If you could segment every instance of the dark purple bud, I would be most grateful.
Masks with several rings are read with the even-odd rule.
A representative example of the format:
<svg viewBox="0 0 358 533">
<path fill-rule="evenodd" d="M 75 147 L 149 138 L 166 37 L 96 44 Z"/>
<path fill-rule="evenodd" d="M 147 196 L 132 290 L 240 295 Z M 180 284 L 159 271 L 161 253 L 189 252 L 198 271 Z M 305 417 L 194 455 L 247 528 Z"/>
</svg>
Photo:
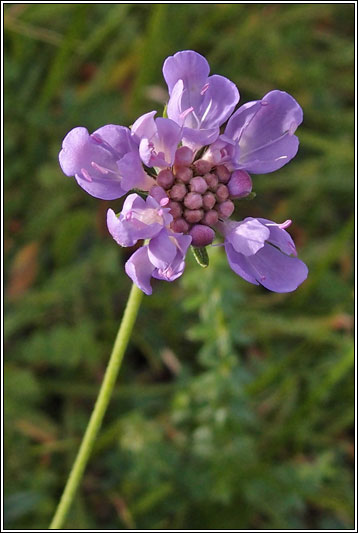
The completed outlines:
<svg viewBox="0 0 358 533">
<path fill-rule="evenodd" d="M 175 165 L 180 166 L 188 166 L 192 163 L 193 157 L 193 152 L 189 147 L 183 146 L 176 150 L 175 157 Z"/>
<path fill-rule="evenodd" d="M 157 184 L 165 189 L 168 189 L 173 185 L 174 181 L 174 177 L 173 173 L 169 170 L 168 169 L 164 169 L 159 172 L 159 173 L 157 177 Z"/>
<path fill-rule="evenodd" d="M 182 208 L 180 203 L 173 201 L 169 201 L 167 207 L 170 208 L 170 212 L 174 219 L 175 219 L 179 218 L 182 214 Z"/>
<path fill-rule="evenodd" d="M 208 185 L 209 189 L 214 192 L 215 192 L 218 185 L 218 178 L 215 174 L 207 173 L 203 176 Z"/>
<path fill-rule="evenodd" d="M 204 214 L 204 211 L 200 209 L 193 210 L 191 209 L 185 209 L 184 212 L 184 217 L 187 222 L 191 224 L 193 224 L 199 222 L 202 218 Z"/>
<path fill-rule="evenodd" d="M 235 207 L 232 201 L 231 200 L 227 200 L 223 202 L 216 205 L 216 208 L 221 218 L 227 218 L 231 216 L 234 211 Z"/>
<path fill-rule="evenodd" d="M 178 218 L 172 222 L 171 227 L 174 232 L 181 233 L 186 233 L 189 229 L 190 226 L 189 225 L 183 218 Z"/>
<path fill-rule="evenodd" d="M 202 196 L 198 193 L 194 192 L 190 192 L 185 196 L 184 201 L 184 203 L 187 208 L 192 209 L 198 209 L 202 207 L 203 203 Z"/>
<path fill-rule="evenodd" d="M 232 198 L 239 198 L 244 197 L 251 193 L 252 189 L 252 183 L 250 175 L 246 171 L 242 170 L 235 170 L 232 174 L 227 186 L 229 190 L 230 196 Z"/>
<path fill-rule="evenodd" d="M 225 165 L 219 165 L 216 169 L 216 174 L 218 177 L 220 182 L 225 184 L 229 181 L 231 173 L 230 172 Z"/>
<path fill-rule="evenodd" d="M 192 178 L 189 185 L 192 192 L 196 192 L 202 194 L 206 192 L 208 187 L 206 180 L 202 177 L 201 176 L 197 176 L 197 177 Z"/>
<path fill-rule="evenodd" d="M 212 192 L 208 192 L 203 195 L 203 205 L 204 209 L 209 210 L 213 208 L 216 203 L 216 198 L 215 196 Z"/>
<path fill-rule="evenodd" d="M 209 226 L 200 224 L 195 224 L 191 229 L 188 234 L 192 236 L 191 245 L 197 247 L 203 247 L 208 245 L 212 243 L 215 237 L 215 233 Z"/>
<path fill-rule="evenodd" d="M 174 169 L 176 178 L 182 182 L 185 183 L 190 183 L 188 182 L 192 179 L 193 173 L 193 172 L 190 168 L 182 166 L 183 167 L 175 167 Z"/>
<path fill-rule="evenodd" d="M 222 184 L 220 184 L 217 189 L 216 192 L 216 197 L 218 201 L 218 202 L 222 202 L 228 199 L 229 195 L 229 191 L 226 185 Z"/>
<path fill-rule="evenodd" d="M 203 175 L 209 172 L 211 172 L 210 171 L 212 167 L 212 163 L 203 159 L 199 159 L 193 163 L 194 168 L 197 175 Z"/>
<path fill-rule="evenodd" d="M 185 185 L 181 183 L 176 183 L 169 192 L 170 198 L 175 201 L 181 201 L 185 196 L 187 192 L 186 186 Z"/>
<path fill-rule="evenodd" d="M 211 226 L 215 225 L 218 221 L 218 212 L 215 210 L 210 210 L 206 212 L 202 220 L 202 223 L 206 224 L 210 226 Z"/>
</svg>

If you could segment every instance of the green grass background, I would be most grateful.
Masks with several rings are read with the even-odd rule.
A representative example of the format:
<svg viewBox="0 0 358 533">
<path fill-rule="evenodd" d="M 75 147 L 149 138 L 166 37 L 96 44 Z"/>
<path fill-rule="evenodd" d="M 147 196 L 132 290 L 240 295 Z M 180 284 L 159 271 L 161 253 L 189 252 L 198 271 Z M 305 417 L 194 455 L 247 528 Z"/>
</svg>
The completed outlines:
<svg viewBox="0 0 358 533">
<path fill-rule="evenodd" d="M 349 529 L 353 527 L 353 256 L 354 206 L 353 200 L 354 4 L 5 4 L 4 9 L 5 31 L 5 333 L 5 526 L 9 529 L 47 528 L 76 452 L 98 390 L 131 283 L 122 269 L 132 250 L 118 248 L 106 231 L 105 216 L 108 206 L 120 211 L 122 200 L 107 202 L 90 197 L 60 170 L 57 158 L 64 135 L 78 124 L 92 131 L 107 123 L 130 125 L 143 111 L 162 110 L 166 95 L 161 69 L 164 58 L 181 49 L 193 49 L 207 56 L 213 72 L 229 77 L 239 86 L 242 103 L 261 97 L 272 88 L 292 93 L 304 109 L 304 122 L 297 132 L 301 142 L 297 157 L 277 173 L 254 177 L 255 201 L 240 201 L 236 217 L 261 216 L 280 222 L 292 217 L 291 233 L 310 272 L 308 280 L 293 294 L 275 294 L 244 282 L 229 269 L 222 247 L 209 249 L 210 267 L 203 271 L 189 254 L 185 274 L 173 284 L 155 283 L 154 294 L 144 302 L 95 451 L 66 524 L 69 529 L 199 529 L 222 528 L 245 529 Z"/>
</svg>

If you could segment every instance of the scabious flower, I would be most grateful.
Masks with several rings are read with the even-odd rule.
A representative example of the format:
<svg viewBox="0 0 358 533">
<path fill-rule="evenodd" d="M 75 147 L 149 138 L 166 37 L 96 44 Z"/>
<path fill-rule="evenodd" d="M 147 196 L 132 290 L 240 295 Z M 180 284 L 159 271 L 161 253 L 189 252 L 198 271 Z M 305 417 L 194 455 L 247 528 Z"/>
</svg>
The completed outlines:
<svg viewBox="0 0 358 533">
<path fill-rule="evenodd" d="M 298 103 L 287 93 L 276 90 L 270 92 L 260 100 L 245 104 L 233 112 L 239 100 L 239 92 L 231 81 L 219 75 L 209 76 L 209 66 L 205 58 L 193 51 L 183 51 L 165 59 L 163 73 L 169 92 L 166 118 L 155 118 L 156 112 L 152 111 L 138 118 L 130 129 L 115 125 L 103 126 L 90 135 L 85 128 L 77 127 L 65 137 L 59 158 L 64 174 L 75 177 L 79 185 L 91 195 L 108 200 L 119 198 L 134 189 L 142 193 L 133 192 L 125 199 L 121 213 L 117 215 L 111 208 L 106 215 L 109 233 L 120 246 L 133 246 L 143 239 L 143 245 L 136 250 L 125 265 L 125 271 L 135 284 L 148 295 L 152 293 L 151 278 L 174 282 L 183 273 L 185 266 L 185 257 L 190 244 L 194 250 L 203 249 L 214 241 L 216 234 L 224 236 L 224 246 L 231 269 L 248 282 L 261 285 L 274 292 L 289 292 L 294 290 L 307 278 L 307 266 L 297 258 L 294 242 L 286 230 L 292 221 L 280 224 L 261 218 L 248 218 L 239 222 L 231 220 L 236 201 L 249 195 L 252 190 L 251 174 L 272 172 L 280 168 L 294 157 L 298 149 L 298 139 L 294 134 L 302 119 L 302 111 Z M 220 129 L 227 120 L 226 128 L 220 135 Z"/>
</svg>

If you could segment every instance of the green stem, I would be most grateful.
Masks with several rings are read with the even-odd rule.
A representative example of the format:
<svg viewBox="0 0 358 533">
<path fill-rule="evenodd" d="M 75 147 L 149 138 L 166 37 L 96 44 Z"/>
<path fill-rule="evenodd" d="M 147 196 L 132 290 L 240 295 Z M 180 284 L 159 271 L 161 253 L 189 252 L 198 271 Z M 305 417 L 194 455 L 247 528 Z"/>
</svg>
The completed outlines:
<svg viewBox="0 0 358 533">
<path fill-rule="evenodd" d="M 99 393 L 90 419 L 80 447 L 66 484 L 65 488 L 49 529 L 61 529 L 76 493 L 92 450 L 112 393 L 125 351 L 129 341 L 138 312 L 143 295 L 142 291 L 133 284 L 124 313 Z"/>
</svg>

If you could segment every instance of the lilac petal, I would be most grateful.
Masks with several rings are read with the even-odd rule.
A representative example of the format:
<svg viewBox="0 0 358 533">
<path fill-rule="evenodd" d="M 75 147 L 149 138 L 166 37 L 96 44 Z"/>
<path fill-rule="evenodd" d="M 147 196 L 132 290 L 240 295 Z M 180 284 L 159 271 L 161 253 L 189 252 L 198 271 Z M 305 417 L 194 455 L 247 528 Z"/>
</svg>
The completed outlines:
<svg viewBox="0 0 358 533">
<path fill-rule="evenodd" d="M 176 254 L 172 262 L 164 269 L 157 269 L 153 272 L 152 276 L 158 279 L 166 281 L 173 281 L 182 275 L 185 268 L 185 256 L 189 246 L 191 242 L 191 237 L 188 235 L 184 235 L 176 233 L 171 233 L 170 236 L 176 243 Z"/>
<path fill-rule="evenodd" d="M 221 126 L 229 117 L 233 111 L 240 98 L 238 89 L 234 83 L 225 77 L 218 75 L 213 75 L 208 78 L 207 82 L 208 88 L 204 94 L 203 102 L 200 107 L 200 112 L 199 117 L 201 120 L 201 128 L 205 129 L 217 127 Z"/>
<path fill-rule="evenodd" d="M 241 168 L 254 173 L 264 173 L 279 169 L 296 155 L 299 143 L 297 137 L 293 135 L 296 129 L 301 122 L 303 117 L 302 110 L 296 101 L 287 93 L 275 90 L 267 94 L 261 101 L 251 102 L 241 107 L 230 119 L 224 135 L 236 139 L 240 150 L 238 163 L 236 168 Z"/>
<path fill-rule="evenodd" d="M 192 241 L 192 239 L 190 235 L 185 235 L 178 233 L 173 233 L 172 235 L 175 239 L 176 240 L 178 249 L 183 258 L 184 258 L 190 245 Z"/>
<path fill-rule="evenodd" d="M 152 294 L 152 288 L 150 282 L 154 267 L 149 260 L 148 255 L 148 251 L 147 246 L 143 246 L 136 251 L 125 264 L 125 270 L 127 274 L 132 280 L 145 294 L 150 295 Z"/>
<path fill-rule="evenodd" d="M 293 159 L 297 153 L 299 145 L 299 139 L 294 135 L 285 134 L 281 139 L 279 139 L 272 144 L 258 149 L 255 153 L 253 150 L 246 156 L 240 156 L 239 163 L 239 167 L 255 174 L 263 174 L 272 172 L 279 169 Z"/>
<path fill-rule="evenodd" d="M 270 230 L 256 219 L 250 218 L 246 218 L 243 222 L 230 225 L 232 229 L 226 233 L 226 240 L 233 246 L 234 250 L 246 256 L 250 256 L 257 253 L 264 245 L 266 240 L 270 237 Z"/>
<path fill-rule="evenodd" d="M 282 293 L 294 291 L 307 278 L 308 272 L 308 268 L 302 261 L 294 257 L 289 257 L 270 244 L 266 244 L 257 254 L 246 259 L 250 265 L 256 272 L 257 279 L 263 286 L 272 291 Z"/>
<path fill-rule="evenodd" d="M 151 139 L 155 134 L 157 130 L 154 118 L 157 112 L 156 111 L 152 111 L 145 114 L 138 118 L 132 126 L 131 131 L 134 138 L 139 141 L 139 140 L 144 138 Z"/>
<path fill-rule="evenodd" d="M 199 94 L 206 82 L 210 69 L 208 62 L 203 56 L 193 51 L 190 50 L 178 52 L 173 56 L 169 56 L 165 61 L 163 67 L 163 76 L 168 86 L 169 94 L 171 95 L 173 87 L 179 79 L 183 80 L 184 86 L 190 90 L 188 91 L 197 91 Z"/>
<path fill-rule="evenodd" d="M 138 152 L 131 152 L 126 154 L 117 162 L 117 166 L 120 173 L 122 177 L 122 187 L 126 192 L 134 188 L 138 188 L 142 190 L 149 190 L 154 183 L 155 183 L 153 179 L 148 176 L 144 170 Z"/>
<path fill-rule="evenodd" d="M 212 144 L 218 137 L 220 132 L 219 128 L 203 129 L 193 129 L 185 127 L 183 129 L 183 143 L 189 147 L 193 150 L 197 150 L 198 148 Z"/>
<path fill-rule="evenodd" d="M 116 215 L 112 209 L 107 210 L 107 227 L 114 240 L 121 246 L 127 247 L 128 246 L 132 246 L 136 243 L 138 239 L 134 238 L 132 233 L 131 235 L 131 229 L 129 225 L 122 222 Z"/>
<path fill-rule="evenodd" d="M 244 279 L 252 284 L 259 285 L 259 284 L 256 280 L 255 272 L 250 265 L 247 260 L 245 256 L 235 251 L 233 247 L 229 242 L 225 242 L 225 249 L 230 268 L 237 274 Z"/>
<path fill-rule="evenodd" d="M 244 130 L 250 123 L 255 116 L 261 108 L 261 101 L 253 101 L 242 105 L 230 118 L 226 127 L 224 134 L 219 138 L 225 137 L 228 142 L 232 138 L 238 143 L 240 139 Z"/>
<path fill-rule="evenodd" d="M 150 240 L 148 247 L 148 256 L 150 261 L 156 268 L 164 270 L 171 264 L 175 257 L 177 252 L 177 248 L 172 239 L 169 238 L 168 231 L 164 228 L 158 235 Z"/>
<path fill-rule="evenodd" d="M 97 143 L 101 139 L 111 147 L 116 153 L 116 157 L 117 159 L 121 157 L 128 152 L 137 150 L 137 146 L 131 136 L 131 133 L 129 129 L 125 127 L 117 125 L 110 124 L 99 128 L 91 136 L 92 139 L 97 139 Z"/>
<path fill-rule="evenodd" d="M 157 118 L 156 121 L 158 139 L 155 143 L 155 149 L 157 153 L 163 152 L 167 166 L 172 166 L 174 162 L 176 150 L 181 139 L 182 130 L 181 130 L 180 126 L 173 121 L 169 119 L 163 118 Z"/>
<path fill-rule="evenodd" d="M 88 149 L 87 147 L 89 143 L 89 134 L 86 128 L 82 127 L 76 127 L 67 134 L 63 140 L 62 147 L 59 156 L 59 161 L 63 172 L 68 176 L 74 176 L 83 166 L 83 160 L 87 163 L 86 153 Z"/>
<path fill-rule="evenodd" d="M 173 88 L 170 98 L 167 105 L 167 114 L 168 118 L 174 121 L 179 125 L 183 124 L 187 114 L 191 112 L 193 108 L 191 110 L 189 105 L 187 110 L 183 109 L 182 100 L 184 92 L 184 85 L 183 80 L 179 79 L 176 83 Z"/>
<path fill-rule="evenodd" d="M 117 199 L 125 195 L 127 191 L 121 185 L 121 181 L 120 177 L 111 179 L 103 180 L 97 179 L 93 176 L 94 172 L 91 172 L 90 176 L 91 182 L 87 178 L 83 178 L 83 173 L 75 175 L 75 178 L 80 187 L 93 197 L 105 200 L 112 200 Z"/>
<path fill-rule="evenodd" d="M 261 223 L 266 225 L 266 226 L 270 231 L 270 235 L 268 239 L 269 242 L 279 248 L 283 252 L 288 255 L 297 255 L 295 245 L 293 240 L 289 233 L 279 225 L 269 220 L 261 218 L 257 218 Z"/>
</svg>

